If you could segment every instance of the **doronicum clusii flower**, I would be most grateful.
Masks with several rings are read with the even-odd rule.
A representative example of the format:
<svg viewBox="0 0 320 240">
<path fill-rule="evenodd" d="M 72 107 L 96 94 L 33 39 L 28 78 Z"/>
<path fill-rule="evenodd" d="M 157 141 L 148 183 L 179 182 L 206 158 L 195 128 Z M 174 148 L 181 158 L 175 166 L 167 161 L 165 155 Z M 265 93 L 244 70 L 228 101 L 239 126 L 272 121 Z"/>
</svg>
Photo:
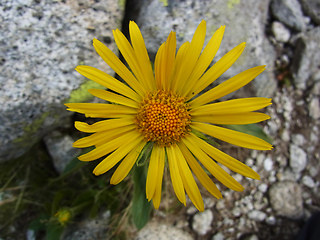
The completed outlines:
<svg viewBox="0 0 320 240">
<path fill-rule="evenodd" d="M 56 218 L 61 225 L 64 226 L 70 221 L 71 217 L 71 212 L 69 210 L 65 209 L 62 209 L 58 211 L 55 215 Z"/>
<path fill-rule="evenodd" d="M 222 168 L 220 164 L 241 175 L 254 179 L 259 179 L 259 175 L 249 167 L 211 145 L 201 137 L 206 135 L 245 148 L 260 150 L 270 150 L 273 146 L 259 138 L 217 125 L 257 123 L 269 119 L 268 115 L 257 111 L 271 104 L 271 98 L 256 97 L 235 99 L 219 102 L 218 99 L 243 87 L 264 71 L 265 66 L 257 66 L 242 72 L 202 94 L 198 94 L 218 78 L 239 58 L 245 47 L 245 43 L 241 43 L 226 54 L 210 68 L 208 68 L 218 50 L 226 27 L 222 26 L 215 32 L 203 50 L 206 31 L 206 22 L 202 21 L 197 28 L 191 42 L 185 42 L 176 52 L 176 34 L 171 32 L 166 41 L 160 46 L 155 59 L 153 71 L 142 35 L 136 23 L 131 21 L 129 25 L 130 41 L 117 29 L 113 31 L 115 41 L 130 70 L 119 59 L 112 51 L 95 38 L 92 44 L 102 59 L 121 77 L 124 83 L 97 69 L 89 66 L 79 66 L 75 69 L 84 76 L 104 86 L 108 90 L 94 89 L 88 91 L 93 95 L 108 102 L 106 103 L 67 103 L 68 110 L 84 114 L 90 118 L 107 118 L 90 125 L 84 122 L 75 122 L 75 127 L 80 131 L 92 134 L 75 142 L 73 147 L 82 148 L 94 146 L 95 149 L 78 157 L 82 161 L 91 161 L 106 156 L 94 169 L 94 175 L 103 174 L 118 164 L 110 180 L 111 184 L 117 184 L 125 178 L 137 160 L 144 147 L 151 144 L 152 150 L 149 161 L 146 184 L 146 198 L 152 200 L 155 208 L 159 208 L 161 197 L 162 181 L 165 164 L 169 166 L 170 176 L 175 194 L 181 203 L 186 204 L 186 193 L 198 210 L 204 211 L 204 204 L 194 176 L 216 198 L 222 198 L 221 193 L 206 172 L 204 168 L 215 178 L 227 187 L 236 191 L 242 191 L 243 187 Z"/>
</svg>

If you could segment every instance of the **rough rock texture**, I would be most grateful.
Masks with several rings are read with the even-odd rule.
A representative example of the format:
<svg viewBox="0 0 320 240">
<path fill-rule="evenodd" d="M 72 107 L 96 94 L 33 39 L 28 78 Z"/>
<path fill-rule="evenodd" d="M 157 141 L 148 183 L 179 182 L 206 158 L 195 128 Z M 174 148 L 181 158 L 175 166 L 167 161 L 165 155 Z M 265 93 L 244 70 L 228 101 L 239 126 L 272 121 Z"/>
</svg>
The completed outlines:
<svg viewBox="0 0 320 240">
<path fill-rule="evenodd" d="M 294 80 L 296 85 L 301 89 L 305 89 L 307 84 L 312 85 L 314 81 L 320 81 L 320 65 L 319 67 L 320 57 L 319 43 L 320 41 L 320 27 L 316 27 L 305 33 L 299 37 L 295 45 L 296 46 L 293 58 L 292 71 L 294 75 Z"/>
<path fill-rule="evenodd" d="M 200 235 L 205 235 L 211 228 L 211 224 L 213 220 L 213 215 L 211 211 L 209 210 L 205 210 L 205 211 L 195 214 L 193 218 L 192 227 L 194 231 Z"/>
<path fill-rule="evenodd" d="M 299 0 L 273 0 L 271 3 L 271 7 L 272 13 L 277 19 L 289 27 L 297 31 L 301 31 L 305 29 L 306 28 L 304 20 L 304 18 L 301 7 L 298 1 Z"/>
<path fill-rule="evenodd" d="M 164 223 L 155 222 L 151 222 L 148 224 L 136 234 L 138 235 L 133 239 L 138 240 L 147 240 L 151 239 L 164 240 L 177 240 L 175 239 L 184 240 L 192 240 L 193 238 L 186 232 L 184 232 L 178 228 L 172 226 Z"/>
<path fill-rule="evenodd" d="M 301 195 L 301 189 L 299 185 L 297 183 L 289 181 L 283 181 L 285 182 L 280 182 L 273 185 L 272 186 L 269 193 L 270 201 L 272 207 L 276 212 L 276 214 L 287 217 L 294 218 L 299 218 L 302 216 L 303 212 L 303 201 Z"/>
<path fill-rule="evenodd" d="M 74 68 L 80 64 L 92 65 L 112 73 L 94 52 L 91 41 L 95 37 L 106 43 L 110 48 L 114 49 L 111 30 L 121 26 L 123 6 L 119 6 L 118 0 L 96 1 L 85 0 L 81 1 L 16 1 L 0 1 L 0 20 L 1 24 L 0 47 L 0 102 L 2 103 L 0 111 L 0 161 L 16 158 L 22 154 L 45 134 L 58 125 L 62 126 L 66 123 L 65 119 L 68 115 L 62 103 L 67 100 L 81 101 L 84 97 L 80 90 L 73 92 L 81 86 L 85 89 L 84 78 L 75 72 Z"/>
<path fill-rule="evenodd" d="M 102 214 L 94 219 L 91 219 L 80 222 L 73 224 L 70 226 L 68 228 L 63 234 L 61 238 L 63 240 L 78 240 L 99 239 L 107 239 L 109 235 L 108 232 L 108 225 L 110 218 L 110 211 L 107 211 Z"/>
<path fill-rule="evenodd" d="M 300 0 L 302 7 L 303 11 L 307 14 L 306 15 L 310 16 L 313 21 L 319 25 L 320 25 L 320 2 L 317 0 Z"/>
<path fill-rule="evenodd" d="M 256 94 L 262 96 L 271 96 L 277 86 L 272 72 L 275 57 L 274 52 L 265 36 L 265 24 L 268 12 L 269 1 L 256 1 L 252 0 L 244 1 L 222 1 L 218 0 L 208 1 L 191 1 L 193 0 L 180 1 L 174 0 L 165 2 L 157 0 L 143 0 L 141 5 L 140 12 L 138 16 L 137 21 L 142 30 L 144 37 L 149 40 L 146 42 L 147 48 L 154 54 L 161 43 L 165 41 L 169 33 L 172 29 L 177 32 L 178 46 L 186 41 L 190 41 L 197 26 L 203 18 L 207 21 L 207 36 L 206 41 L 208 41 L 216 29 L 222 25 L 226 25 L 225 35 L 220 48 L 214 61 L 216 61 L 228 51 L 242 42 L 247 42 L 247 46 L 243 54 L 233 66 L 233 67 L 223 74 L 222 78 L 228 78 L 248 68 L 260 65 L 267 65 L 268 69 L 253 82 L 253 88 Z"/>
<path fill-rule="evenodd" d="M 281 22 L 275 21 L 272 24 L 272 31 L 274 35 L 276 40 L 280 42 L 288 42 L 288 41 L 290 38 L 290 32 Z"/>
<path fill-rule="evenodd" d="M 67 135 L 65 135 L 57 131 L 53 131 L 53 132 L 47 135 L 44 139 L 47 148 L 49 153 L 52 158 L 54 167 L 57 171 L 57 172 L 61 174 L 70 161 L 80 154 L 80 149 L 74 148 L 72 146 L 74 139 Z"/>
<path fill-rule="evenodd" d="M 294 172 L 300 172 L 304 170 L 307 164 L 307 155 L 303 149 L 293 144 L 291 144 L 290 147 L 290 166 Z"/>
<path fill-rule="evenodd" d="M 248 42 L 244 57 L 239 62 L 235 69 L 246 70 L 247 56 L 254 56 L 254 65 L 267 63 L 264 56 L 269 52 L 264 49 L 269 47 L 272 56 L 274 51 L 277 57 L 271 60 L 271 67 L 275 61 L 276 68 L 270 68 L 271 74 L 276 74 L 277 86 L 272 90 L 262 85 L 262 91 L 272 91 L 273 104 L 265 110 L 272 118 L 261 124 L 264 130 L 273 140 L 274 149 L 270 151 L 253 151 L 231 146 L 227 144 L 221 144 L 220 149 L 238 159 L 255 170 L 260 176 L 261 180 L 251 180 L 229 171 L 231 175 L 245 187 L 244 192 L 236 192 L 226 188 L 222 184 L 216 183 L 223 194 L 223 199 L 218 200 L 209 195 L 205 189 L 199 184 L 200 191 L 204 199 L 205 215 L 199 214 L 188 199 L 186 207 L 182 206 L 174 196 L 169 176 L 164 178 L 164 190 L 159 210 L 154 211 L 153 221 L 138 233 L 136 239 L 177 239 L 177 235 L 184 239 L 233 240 L 272 240 L 276 239 L 287 240 L 293 239 L 306 221 L 315 213 L 320 211 L 320 112 L 319 101 L 320 97 L 319 44 L 318 29 L 315 25 L 315 21 L 305 22 L 306 29 L 299 32 L 290 27 L 272 28 L 275 19 L 268 11 L 268 1 L 247 1 L 234 0 L 192 1 L 171 1 L 138 0 L 129 2 L 137 3 L 134 8 L 128 8 L 128 13 L 141 9 L 137 19 L 149 49 L 154 52 L 172 29 L 177 31 L 179 42 L 190 40 L 195 28 L 202 18 L 207 20 L 210 34 L 221 24 L 227 24 L 226 35 L 219 56 L 243 40 Z M 192 225 L 199 216 L 210 216 L 214 216 L 206 226 L 205 235 L 200 235 L 198 229 Z M 90 225 L 91 219 L 84 219 L 83 222 L 89 222 L 89 229 L 83 223 L 66 230 L 68 234 L 94 230 L 96 225 Z M 101 220 L 100 231 L 105 234 L 107 222 L 97 217 L 96 224 Z M 16 55 L 1 55 L 1 64 L 7 64 L 5 59 Z M 10 80 L 8 88 L 18 88 Z M 21 16 L 17 14 L 10 19 L 16 19 L 21 20 Z M 90 39 L 92 34 L 88 32 L 88 36 L 81 40 Z M 257 49 L 250 48 L 252 40 Z M 263 54 L 259 60 L 256 52 Z M 5 29 L 8 23 L 5 22 L 1 29 Z M 289 37 L 281 32 L 284 28 Z M 103 2 L 91 1 L 95 5 Z M 63 4 L 63 0 L 53 4 Z M 1 11 L 0 18 L 6 16 Z M 75 234 L 75 239 L 82 239 Z M 101 235 L 103 240 L 107 234 Z M 88 48 L 92 49 L 88 41 Z M 50 154 L 54 160 L 54 153 Z M 73 80 L 79 79 L 77 75 Z M 271 76 L 270 81 L 275 81 Z M 272 45 L 268 45 L 269 39 Z M 134 239 L 134 235 L 129 236 Z"/>
</svg>

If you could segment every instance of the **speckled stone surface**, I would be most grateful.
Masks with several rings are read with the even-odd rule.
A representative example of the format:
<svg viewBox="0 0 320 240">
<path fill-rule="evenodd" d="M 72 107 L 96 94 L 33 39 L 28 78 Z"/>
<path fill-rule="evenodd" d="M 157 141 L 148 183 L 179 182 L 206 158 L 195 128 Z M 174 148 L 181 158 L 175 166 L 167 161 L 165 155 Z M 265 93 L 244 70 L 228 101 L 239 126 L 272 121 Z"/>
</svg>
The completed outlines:
<svg viewBox="0 0 320 240">
<path fill-rule="evenodd" d="M 155 53 L 160 44 L 165 41 L 170 31 L 172 30 L 177 32 L 178 48 L 184 41 L 191 41 L 193 35 L 196 28 L 203 18 L 207 21 L 207 42 L 215 31 L 222 25 L 226 25 L 225 34 L 218 52 L 213 62 L 215 62 L 234 47 L 242 42 L 246 42 L 246 48 L 239 59 L 235 63 L 220 79 L 226 79 L 234 75 L 251 67 L 259 65 L 267 65 L 267 70 L 256 79 L 252 84 L 253 91 L 260 96 L 271 96 L 276 88 L 276 82 L 272 73 L 275 59 L 275 53 L 265 36 L 265 24 L 267 20 L 269 1 L 257 1 L 253 0 L 243 1 L 223 1 L 219 0 L 207 1 L 194 1 L 190 0 L 182 1 L 175 0 L 171 1 L 147 0 L 143 0 L 140 8 L 140 12 L 137 18 L 137 22 L 141 28 L 144 36 L 147 39 L 146 44 L 151 53 Z"/>
<path fill-rule="evenodd" d="M 81 101 L 87 95 L 83 95 L 81 89 L 86 87 L 86 80 L 73 69 L 80 64 L 92 65 L 113 74 L 94 51 L 91 40 L 96 37 L 108 45 L 111 49 L 115 49 L 111 30 L 121 26 L 124 6 L 118 0 L 94 1 L 87 0 L 77 1 L 72 0 L 64 1 L 35 1 L 27 0 L 23 1 L 9 0 L 0 2 L 0 20 L 1 24 L 0 47 L 0 100 L 1 104 L 0 113 L 0 161 L 16 158 L 27 150 L 44 135 L 56 126 L 63 126 L 66 122 L 65 118 L 68 114 L 62 103 L 71 97 L 71 100 Z M 73 92 L 81 86 L 80 90 Z"/>
</svg>

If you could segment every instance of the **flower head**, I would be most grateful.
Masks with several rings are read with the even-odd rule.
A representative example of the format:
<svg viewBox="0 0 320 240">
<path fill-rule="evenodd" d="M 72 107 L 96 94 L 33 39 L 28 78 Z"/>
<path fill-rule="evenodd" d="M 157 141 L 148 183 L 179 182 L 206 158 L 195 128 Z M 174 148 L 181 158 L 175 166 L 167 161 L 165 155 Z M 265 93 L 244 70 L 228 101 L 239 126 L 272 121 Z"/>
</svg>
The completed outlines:
<svg viewBox="0 0 320 240">
<path fill-rule="evenodd" d="M 174 32 L 170 33 L 165 43 L 161 45 L 156 55 L 153 72 L 143 38 L 137 25 L 131 21 L 129 27 L 131 44 L 118 29 L 113 31 L 114 39 L 130 70 L 121 62 L 117 56 L 97 39 L 92 40 L 96 51 L 111 68 L 123 79 L 124 83 L 97 69 L 89 66 L 79 66 L 75 69 L 84 76 L 106 87 L 107 90 L 96 89 L 88 90 L 91 94 L 109 103 L 67 103 L 68 110 L 85 114 L 88 117 L 107 118 L 90 125 L 83 122 L 75 122 L 75 127 L 80 131 L 92 134 L 75 142 L 73 146 L 81 148 L 95 146 L 95 149 L 78 157 L 82 161 L 91 161 L 107 155 L 94 169 L 94 175 L 103 174 L 120 162 L 111 179 L 111 184 L 117 184 L 125 178 L 137 160 L 139 155 L 148 142 L 152 142 L 153 146 L 149 162 L 146 186 L 146 194 L 148 201 L 152 200 L 155 208 L 159 207 L 161 196 L 161 190 L 164 167 L 167 159 L 174 192 L 181 203 L 186 204 L 186 193 L 200 212 L 204 209 L 202 198 L 193 174 L 204 187 L 217 199 L 223 196 L 202 167 L 207 169 L 214 177 L 227 187 L 236 191 L 242 191 L 243 187 L 221 168 L 219 163 L 233 171 L 253 179 L 259 179 L 259 175 L 247 166 L 198 137 L 200 132 L 226 142 L 249 149 L 266 150 L 273 149 L 270 144 L 256 137 L 219 126 L 227 124 L 247 124 L 260 122 L 269 119 L 268 115 L 256 111 L 271 104 L 271 98 L 243 98 L 218 102 L 216 100 L 243 87 L 264 71 L 265 66 L 258 66 L 242 72 L 202 94 L 198 94 L 219 77 L 238 59 L 245 47 L 245 43 L 241 43 L 226 54 L 210 68 L 209 66 L 219 48 L 226 27 L 221 26 L 214 34 L 203 50 L 206 31 L 206 22 L 202 21 L 196 30 L 191 42 L 185 42 L 176 53 L 176 36 Z"/>
</svg>

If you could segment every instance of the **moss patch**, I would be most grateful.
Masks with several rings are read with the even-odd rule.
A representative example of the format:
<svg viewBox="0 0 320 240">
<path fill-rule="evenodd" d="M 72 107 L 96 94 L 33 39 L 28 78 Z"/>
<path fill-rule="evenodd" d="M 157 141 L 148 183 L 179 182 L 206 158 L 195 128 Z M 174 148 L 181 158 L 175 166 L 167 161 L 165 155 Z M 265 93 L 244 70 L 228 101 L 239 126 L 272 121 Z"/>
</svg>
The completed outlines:
<svg viewBox="0 0 320 240">
<path fill-rule="evenodd" d="M 124 9 L 126 2 L 126 0 L 118 0 L 118 3 L 119 7 Z"/>
<path fill-rule="evenodd" d="M 89 80 L 81 84 L 79 88 L 71 92 L 70 97 L 70 98 L 66 100 L 66 104 L 67 103 L 86 102 L 93 98 L 93 96 L 87 91 L 90 89 L 102 89 L 106 88 L 97 83 L 90 80 Z"/>
<path fill-rule="evenodd" d="M 233 9 L 235 5 L 240 4 L 240 0 L 228 0 L 227 5 L 229 9 Z"/>
<path fill-rule="evenodd" d="M 168 0 L 160 0 L 160 2 L 162 2 L 164 7 L 167 7 L 168 5 Z"/>
<path fill-rule="evenodd" d="M 27 125 L 23 128 L 24 132 L 24 134 L 20 137 L 16 138 L 13 142 L 18 144 L 23 147 L 23 146 L 28 147 L 30 146 L 30 142 L 33 142 L 34 138 L 34 134 L 38 131 L 38 129 L 42 127 L 43 123 L 48 116 L 49 114 L 49 112 L 45 112 L 47 113 L 44 113 L 38 118 L 34 120 L 31 124 Z"/>
</svg>

